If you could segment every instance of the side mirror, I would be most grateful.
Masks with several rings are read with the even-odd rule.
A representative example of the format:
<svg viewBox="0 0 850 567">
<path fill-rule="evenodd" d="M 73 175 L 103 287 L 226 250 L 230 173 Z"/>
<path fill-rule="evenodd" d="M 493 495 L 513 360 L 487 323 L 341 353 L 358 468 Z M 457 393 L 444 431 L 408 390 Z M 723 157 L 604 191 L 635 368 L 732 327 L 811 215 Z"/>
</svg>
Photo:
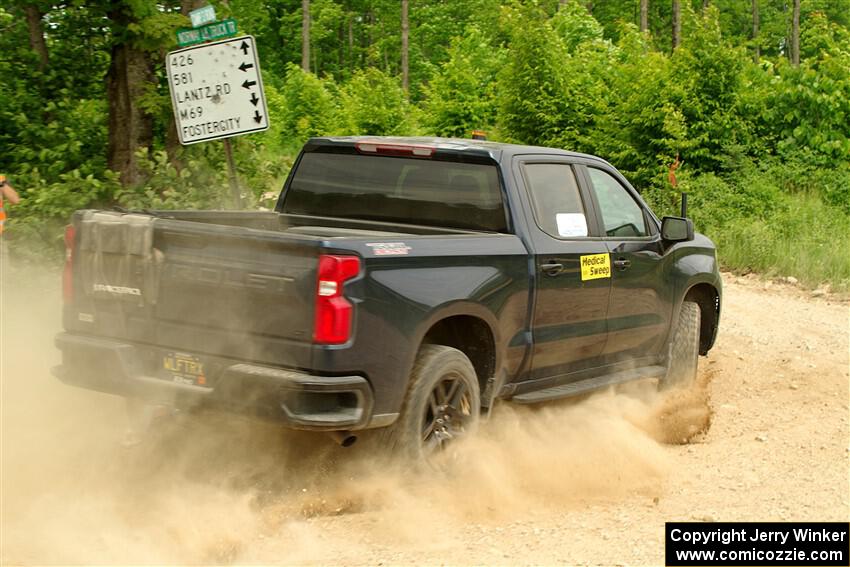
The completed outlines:
<svg viewBox="0 0 850 567">
<path fill-rule="evenodd" d="M 665 217 L 662 219 L 661 232 L 662 239 L 669 242 L 680 242 L 689 241 L 694 239 L 694 227 L 691 219 L 676 217 Z"/>
</svg>

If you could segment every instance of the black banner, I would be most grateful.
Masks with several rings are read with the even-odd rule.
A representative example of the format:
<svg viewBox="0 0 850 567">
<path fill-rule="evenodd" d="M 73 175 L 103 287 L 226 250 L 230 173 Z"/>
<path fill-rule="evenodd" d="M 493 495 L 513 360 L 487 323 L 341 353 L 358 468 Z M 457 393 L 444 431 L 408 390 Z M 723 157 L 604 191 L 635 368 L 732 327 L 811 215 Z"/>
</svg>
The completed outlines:
<svg viewBox="0 0 850 567">
<path fill-rule="evenodd" d="M 720 522 L 714 523 L 678 522 L 667 522 L 665 529 L 665 564 L 670 567 L 725 566 L 808 566 L 841 567 L 850 565 L 850 524 L 843 522 Z"/>
</svg>

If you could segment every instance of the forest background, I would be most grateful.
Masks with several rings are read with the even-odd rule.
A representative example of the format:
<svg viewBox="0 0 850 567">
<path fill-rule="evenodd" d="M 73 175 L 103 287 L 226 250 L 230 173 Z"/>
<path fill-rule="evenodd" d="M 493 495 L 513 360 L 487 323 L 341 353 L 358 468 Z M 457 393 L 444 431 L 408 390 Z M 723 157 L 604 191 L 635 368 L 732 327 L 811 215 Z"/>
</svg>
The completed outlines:
<svg viewBox="0 0 850 567">
<path fill-rule="evenodd" d="M 301 144 L 310 136 L 332 134 L 469 136 L 473 129 L 485 130 L 491 140 L 558 147 L 600 155 L 622 171 L 660 215 L 676 213 L 681 190 L 689 193 L 689 211 L 699 230 L 716 240 L 724 267 L 796 278 L 805 286 L 850 290 L 850 0 L 212 0 L 219 18 L 236 17 L 240 32 L 256 36 L 272 127 L 266 132 L 232 139 L 244 202 L 250 207 L 263 206 L 263 194 L 279 191 Z M 62 228 L 73 210 L 86 207 L 165 208 L 227 208 L 231 201 L 222 142 L 181 147 L 176 137 L 164 54 L 177 48 L 175 30 L 189 26 L 188 12 L 208 3 L 204 0 L 0 1 L 0 166 L 22 195 L 22 203 L 10 208 L 6 236 L 14 253 L 26 257 L 61 257 Z M 670 184 L 667 173 L 679 156 L 678 189 Z"/>
</svg>

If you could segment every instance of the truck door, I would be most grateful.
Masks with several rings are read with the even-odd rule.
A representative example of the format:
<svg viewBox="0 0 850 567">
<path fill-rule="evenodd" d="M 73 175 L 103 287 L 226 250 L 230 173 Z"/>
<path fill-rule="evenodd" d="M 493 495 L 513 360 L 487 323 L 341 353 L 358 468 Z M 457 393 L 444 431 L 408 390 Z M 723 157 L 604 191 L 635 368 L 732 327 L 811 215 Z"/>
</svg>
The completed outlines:
<svg viewBox="0 0 850 567">
<path fill-rule="evenodd" d="M 592 203 L 577 181 L 575 166 L 566 157 L 546 156 L 521 156 L 515 167 L 515 174 L 527 190 L 521 191 L 530 241 L 534 250 L 536 298 L 532 318 L 533 349 L 530 378 L 538 384 L 556 385 L 569 380 L 568 374 L 598 365 L 606 340 L 606 319 L 610 290 L 610 268 L 606 243 L 592 236 L 598 229 Z"/>
<path fill-rule="evenodd" d="M 611 293 L 608 311 L 608 339 L 603 351 L 606 364 L 625 362 L 629 364 L 652 364 L 662 352 L 670 322 L 672 306 L 662 270 L 662 249 L 659 231 L 649 211 L 636 194 L 614 171 L 588 165 L 579 167 L 589 187 L 594 208 L 599 212 L 599 220 L 612 263 Z"/>
</svg>

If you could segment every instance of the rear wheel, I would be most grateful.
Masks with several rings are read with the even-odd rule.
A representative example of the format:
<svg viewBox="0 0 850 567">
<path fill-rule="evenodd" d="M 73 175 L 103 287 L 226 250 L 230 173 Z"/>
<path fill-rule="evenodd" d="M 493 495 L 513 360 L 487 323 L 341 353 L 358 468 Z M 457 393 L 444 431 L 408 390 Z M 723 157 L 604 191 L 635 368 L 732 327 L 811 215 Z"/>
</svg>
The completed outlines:
<svg viewBox="0 0 850 567">
<path fill-rule="evenodd" d="M 688 388 L 694 384 L 697 372 L 699 349 L 699 336 L 701 316 L 699 305 L 694 302 L 685 301 L 681 306 L 677 323 L 674 333 L 667 373 L 659 385 L 660 389 L 681 388 Z"/>
<path fill-rule="evenodd" d="M 480 412 L 480 389 L 475 371 L 467 356 L 457 349 L 440 345 L 424 345 L 419 352 L 411 374 L 409 389 L 399 418 L 396 423 L 378 433 L 378 441 L 384 449 L 396 454 L 400 453 L 417 459 L 429 457 L 474 428 L 478 420 Z"/>
</svg>

